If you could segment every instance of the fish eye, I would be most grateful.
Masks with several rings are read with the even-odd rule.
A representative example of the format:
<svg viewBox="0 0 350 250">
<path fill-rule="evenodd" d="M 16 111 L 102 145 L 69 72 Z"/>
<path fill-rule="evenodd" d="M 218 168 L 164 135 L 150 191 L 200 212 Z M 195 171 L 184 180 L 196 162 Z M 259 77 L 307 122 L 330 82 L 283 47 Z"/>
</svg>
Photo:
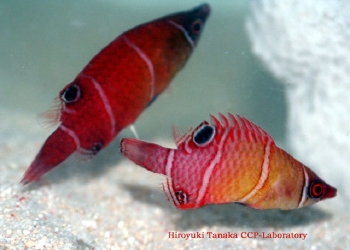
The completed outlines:
<svg viewBox="0 0 350 250">
<path fill-rule="evenodd" d="M 212 126 L 205 124 L 204 124 L 194 133 L 193 137 L 193 141 L 197 146 L 202 147 L 207 145 L 211 142 L 214 137 L 215 133 L 215 128 Z"/>
<path fill-rule="evenodd" d="M 77 85 L 72 85 L 65 90 L 61 96 L 61 98 L 64 102 L 68 103 L 75 102 L 79 99 L 80 95 L 80 87 Z"/>
<path fill-rule="evenodd" d="M 309 186 L 308 194 L 310 198 L 314 198 L 315 199 L 320 198 L 322 197 L 324 193 L 324 189 L 323 184 L 321 181 L 315 180 L 316 181 L 312 181 Z"/>
<path fill-rule="evenodd" d="M 197 35 L 201 32 L 203 24 L 201 20 L 199 19 L 195 20 L 192 24 L 192 32 Z"/>
</svg>

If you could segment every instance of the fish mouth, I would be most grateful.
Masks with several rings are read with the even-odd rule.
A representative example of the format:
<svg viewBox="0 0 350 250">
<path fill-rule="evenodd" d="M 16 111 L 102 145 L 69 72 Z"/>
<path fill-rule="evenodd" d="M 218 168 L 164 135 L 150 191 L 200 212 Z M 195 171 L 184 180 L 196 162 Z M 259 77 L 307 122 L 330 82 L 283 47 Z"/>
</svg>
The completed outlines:
<svg viewBox="0 0 350 250">
<path fill-rule="evenodd" d="M 327 184 L 325 186 L 325 190 L 324 194 L 321 199 L 322 200 L 332 198 L 336 196 L 337 194 L 337 189 Z"/>
<path fill-rule="evenodd" d="M 211 10 L 210 5 L 206 3 L 205 3 L 201 5 L 194 9 L 201 11 L 200 12 L 204 14 L 202 15 L 208 16 L 210 14 Z"/>
</svg>

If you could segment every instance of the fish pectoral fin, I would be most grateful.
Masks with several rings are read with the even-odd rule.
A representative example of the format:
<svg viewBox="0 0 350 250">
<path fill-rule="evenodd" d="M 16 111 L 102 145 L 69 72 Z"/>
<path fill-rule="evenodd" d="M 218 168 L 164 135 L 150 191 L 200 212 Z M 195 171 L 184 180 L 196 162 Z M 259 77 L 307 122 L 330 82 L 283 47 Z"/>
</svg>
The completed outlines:
<svg viewBox="0 0 350 250">
<path fill-rule="evenodd" d="M 51 107 L 46 111 L 38 115 L 39 121 L 40 126 L 45 129 L 47 130 L 51 130 L 52 129 L 60 123 L 60 115 L 62 107 L 62 104 L 59 98 L 55 98 Z"/>
</svg>

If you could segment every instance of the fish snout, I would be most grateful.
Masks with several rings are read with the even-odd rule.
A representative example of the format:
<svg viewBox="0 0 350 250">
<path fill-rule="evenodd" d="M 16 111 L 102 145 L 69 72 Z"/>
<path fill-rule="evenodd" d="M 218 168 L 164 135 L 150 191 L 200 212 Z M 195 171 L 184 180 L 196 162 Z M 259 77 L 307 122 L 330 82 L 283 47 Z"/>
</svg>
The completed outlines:
<svg viewBox="0 0 350 250">
<path fill-rule="evenodd" d="M 337 189 L 327 184 L 325 184 L 325 189 L 324 194 L 321 199 L 322 200 L 335 197 L 337 194 Z"/>
</svg>

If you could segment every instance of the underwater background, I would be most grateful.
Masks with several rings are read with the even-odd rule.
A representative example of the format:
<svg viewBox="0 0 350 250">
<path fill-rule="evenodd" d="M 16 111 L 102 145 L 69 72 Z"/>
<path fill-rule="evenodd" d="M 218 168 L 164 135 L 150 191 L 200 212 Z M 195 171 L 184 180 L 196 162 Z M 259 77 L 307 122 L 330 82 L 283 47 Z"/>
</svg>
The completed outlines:
<svg viewBox="0 0 350 250">
<path fill-rule="evenodd" d="M 195 1 L 170 1 L 166 3 L 155 1 L 84 1 L 83 6 L 81 1 L 61 1 L 57 2 L 39 1 L 20 2 L 13 1 L 1 3 L 1 28 L 0 32 L 1 60 L 1 106 L 25 110 L 34 114 L 33 118 L 37 119 L 35 115 L 44 112 L 49 108 L 61 89 L 67 84 L 71 82 L 92 57 L 117 36 L 126 30 L 139 24 L 170 13 L 192 8 L 202 2 Z M 225 113 L 229 112 L 245 116 L 266 129 L 275 138 L 283 138 L 285 113 L 283 90 L 283 86 L 276 84 L 273 78 L 264 69 L 252 54 L 248 37 L 245 31 L 245 16 L 249 5 L 248 1 L 233 1 L 229 4 L 225 1 L 215 1 L 212 5 L 212 12 L 198 45 L 184 69 L 176 77 L 169 89 L 158 98 L 147 111 L 142 114 L 135 125 L 142 138 L 148 139 L 157 136 L 171 140 L 171 124 L 185 128 L 196 125 L 204 119 L 208 119 L 209 114 Z"/>
<path fill-rule="evenodd" d="M 0 166 L 2 173 L 0 177 L 0 208 L 3 212 L 0 216 L 0 249 L 16 249 L 15 246 L 37 249 L 61 248 L 66 249 L 194 249 L 198 248 L 235 249 L 293 249 L 343 249 L 350 248 L 348 237 L 350 229 L 346 223 L 350 218 L 347 208 L 350 195 L 346 188 L 346 177 L 350 176 L 349 161 L 338 161 L 317 148 L 318 155 L 327 155 L 327 169 L 322 165 L 310 167 L 329 183 L 338 188 L 338 197 L 320 203 L 314 206 L 293 211 L 256 210 L 234 204 L 211 206 L 189 211 L 177 211 L 168 204 L 161 189 L 162 178 L 146 171 L 126 160 L 119 152 L 119 142 L 122 137 L 135 137 L 129 128 L 125 128 L 109 146 L 88 162 L 71 159 L 44 177 L 45 180 L 28 189 L 21 187 L 18 182 L 45 140 L 53 130 L 39 115 L 51 107 L 60 90 L 73 80 L 94 55 L 121 33 L 137 25 L 174 12 L 190 9 L 203 2 L 192 0 L 161 1 L 155 0 L 44 1 L 0 1 Z M 173 147 L 172 125 L 186 129 L 197 125 L 211 114 L 230 113 L 242 115 L 263 128 L 275 139 L 277 145 L 285 149 L 301 161 L 311 165 L 318 161 L 308 160 L 309 148 L 303 148 L 307 139 L 302 136 L 294 143 L 291 132 L 294 128 L 288 120 L 291 110 L 290 100 L 299 103 L 288 94 L 294 89 L 293 81 L 274 71 L 280 60 L 292 61 L 285 55 L 272 56 L 266 47 L 258 45 L 272 39 L 268 45 L 273 47 L 279 36 L 282 26 L 259 27 L 259 23 L 279 23 L 270 10 L 292 6 L 294 1 L 286 0 L 284 5 L 272 0 L 233 1 L 207 0 L 211 7 L 211 13 L 198 44 L 186 65 L 177 75 L 168 88 L 141 115 L 135 123 L 135 127 L 141 139 Z M 260 238 L 216 239 L 176 239 L 169 237 L 169 232 L 190 232 L 239 233 L 246 232 L 307 233 L 307 239 L 264 239 Z M 315 1 L 308 0 L 305 4 L 301 1 L 296 1 L 301 7 L 295 10 L 310 17 L 324 6 L 328 7 L 324 0 L 314 12 Z M 344 138 L 339 147 L 347 154 L 349 122 L 342 126 L 334 125 Z M 316 142 L 326 151 L 334 146 L 316 137 Z M 346 34 L 350 34 L 349 19 L 342 24 Z M 333 144 L 340 144 L 332 136 L 328 136 Z M 348 93 L 349 88 L 347 84 L 340 92 Z M 340 116 L 348 116 L 346 106 Z M 308 65 L 303 60 L 299 65 L 303 68 Z M 345 4 L 339 0 L 329 5 Z M 302 75 L 297 71 L 291 71 L 296 76 Z M 318 136 L 319 131 L 309 127 Z M 288 72 L 289 64 L 282 69 Z M 289 16 L 280 10 L 281 16 Z M 293 22 L 287 20 L 288 25 L 293 26 Z M 293 45 L 284 52 L 292 51 Z M 306 49 L 305 55 L 313 54 Z M 319 27 L 317 21 L 313 27 Z M 348 50 L 349 45 L 342 45 Z"/>
</svg>

